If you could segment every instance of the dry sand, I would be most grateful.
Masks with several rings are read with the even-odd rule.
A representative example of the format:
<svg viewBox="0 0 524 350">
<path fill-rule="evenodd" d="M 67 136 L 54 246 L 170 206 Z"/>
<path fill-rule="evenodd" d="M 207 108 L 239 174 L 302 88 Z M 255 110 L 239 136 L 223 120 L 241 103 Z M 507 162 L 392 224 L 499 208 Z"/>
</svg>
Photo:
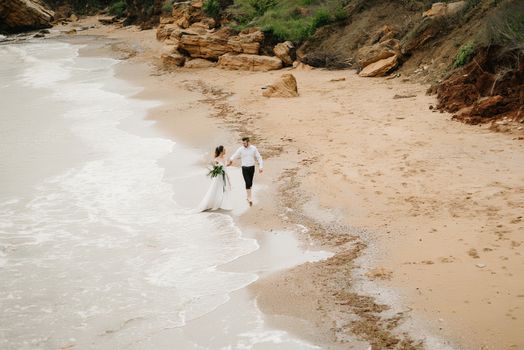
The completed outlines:
<svg viewBox="0 0 524 350">
<path fill-rule="evenodd" d="M 524 258 L 522 254 L 524 227 L 524 135 L 494 133 L 483 127 L 464 125 L 450 120 L 450 116 L 429 109 L 437 101 L 424 93 L 427 87 L 397 80 L 360 78 L 352 71 L 290 70 L 298 82 L 300 97 L 288 99 L 270 99 L 262 97 L 262 87 L 279 77 L 284 71 L 263 73 L 227 71 L 214 68 L 165 72 L 156 67 L 159 47 L 152 31 L 139 31 L 133 28 L 101 27 L 78 33 L 103 35 L 118 40 L 114 47 L 120 52 L 129 52 L 129 62 L 151 62 L 152 72 L 146 92 L 151 98 L 171 87 L 176 91 L 186 91 L 187 104 L 166 105 L 152 115 L 160 127 L 199 147 L 209 147 L 221 142 L 231 149 L 240 135 L 250 135 L 268 160 L 265 174 L 255 180 L 267 188 L 256 196 L 256 206 L 240 217 L 240 223 L 261 230 L 289 228 L 302 230 L 304 243 L 330 249 L 337 254 L 324 262 L 310 263 L 263 278 L 249 288 L 256 296 L 260 307 L 276 325 L 298 332 L 307 338 L 338 343 L 347 341 L 354 334 L 371 342 L 374 348 L 417 348 L 421 339 L 428 349 L 451 347 L 463 349 L 524 349 Z M 296 318 L 309 320 L 314 327 L 294 327 Z"/>
</svg>

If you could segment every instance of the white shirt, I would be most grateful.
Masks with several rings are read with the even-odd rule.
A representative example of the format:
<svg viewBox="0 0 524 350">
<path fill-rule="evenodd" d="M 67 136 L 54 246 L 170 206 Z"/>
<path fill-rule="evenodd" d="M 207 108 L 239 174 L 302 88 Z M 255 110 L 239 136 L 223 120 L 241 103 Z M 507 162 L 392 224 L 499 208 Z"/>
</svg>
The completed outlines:
<svg viewBox="0 0 524 350">
<path fill-rule="evenodd" d="M 251 145 L 247 147 L 242 146 L 237 149 L 230 159 L 232 161 L 240 157 L 241 159 L 241 166 L 246 167 L 255 166 L 255 159 L 258 163 L 261 170 L 263 167 L 263 160 L 259 152 L 255 146 Z"/>
</svg>

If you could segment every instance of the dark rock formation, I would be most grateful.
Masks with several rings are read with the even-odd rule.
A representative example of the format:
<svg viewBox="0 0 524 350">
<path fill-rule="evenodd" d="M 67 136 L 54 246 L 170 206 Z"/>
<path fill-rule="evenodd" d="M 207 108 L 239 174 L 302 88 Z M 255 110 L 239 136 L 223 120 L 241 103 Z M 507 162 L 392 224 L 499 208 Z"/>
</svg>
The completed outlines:
<svg viewBox="0 0 524 350">
<path fill-rule="evenodd" d="M 48 8 L 41 0 L 0 0 L 0 31 L 10 33 L 21 32 L 51 27 L 54 16 L 54 12 Z"/>
</svg>

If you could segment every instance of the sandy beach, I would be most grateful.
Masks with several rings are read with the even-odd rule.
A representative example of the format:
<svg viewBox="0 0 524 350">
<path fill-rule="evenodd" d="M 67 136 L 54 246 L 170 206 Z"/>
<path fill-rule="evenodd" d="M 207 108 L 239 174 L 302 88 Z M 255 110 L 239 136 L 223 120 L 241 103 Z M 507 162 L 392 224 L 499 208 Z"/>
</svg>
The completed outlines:
<svg viewBox="0 0 524 350">
<path fill-rule="evenodd" d="M 268 72 L 239 72 L 215 68 L 162 70 L 158 59 L 161 46 L 155 39 L 155 31 L 97 25 L 96 18 L 89 18 L 73 25 L 96 26 L 61 40 L 87 45 L 83 55 L 111 55 L 124 61 L 117 66 L 117 77 L 144 88 L 135 99 L 163 101 L 161 105 L 150 110 L 146 120 L 153 121 L 158 132 L 204 154 L 222 143 L 231 152 L 239 143 L 239 137 L 249 135 L 267 160 L 264 175 L 256 175 L 255 206 L 248 209 L 239 190 L 233 218 L 250 239 L 256 239 L 267 252 L 258 257 L 244 256 L 226 265 L 227 272 L 257 271 L 261 278 L 236 293 L 224 309 L 185 328 L 190 335 L 235 311 L 234 304 L 247 305 L 255 301 L 269 325 L 325 349 L 452 349 L 524 349 L 524 257 L 522 253 L 524 226 L 524 132 L 496 133 L 486 127 L 465 125 L 451 120 L 450 115 L 435 111 L 435 97 L 425 95 L 428 87 L 411 82 L 406 78 L 360 78 L 351 70 L 330 71 L 305 67 Z M 164 179 L 173 185 L 181 205 L 191 206 L 204 189 L 193 190 L 177 179 L 182 175 L 173 162 L 180 161 L 167 155 L 160 163 L 165 168 Z M 264 98 L 261 89 L 285 73 L 296 76 L 300 96 L 295 98 Z M 285 239 L 290 234 L 299 238 L 299 245 Z M 321 254 L 314 259 L 303 256 L 315 251 Z M 97 35 L 107 41 L 92 44 Z M 134 131 L 137 125 L 124 125 Z M 56 27 L 65 32 L 69 27 Z"/>
</svg>

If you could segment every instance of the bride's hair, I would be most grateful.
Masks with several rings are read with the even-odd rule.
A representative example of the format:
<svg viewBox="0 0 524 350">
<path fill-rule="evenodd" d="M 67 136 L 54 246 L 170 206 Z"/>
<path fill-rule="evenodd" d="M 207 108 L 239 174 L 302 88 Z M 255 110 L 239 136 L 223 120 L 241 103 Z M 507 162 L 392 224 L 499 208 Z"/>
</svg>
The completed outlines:
<svg viewBox="0 0 524 350">
<path fill-rule="evenodd" d="M 215 148 L 215 158 L 221 155 L 224 151 L 224 147 L 223 145 L 219 145 L 219 146 Z"/>
</svg>

